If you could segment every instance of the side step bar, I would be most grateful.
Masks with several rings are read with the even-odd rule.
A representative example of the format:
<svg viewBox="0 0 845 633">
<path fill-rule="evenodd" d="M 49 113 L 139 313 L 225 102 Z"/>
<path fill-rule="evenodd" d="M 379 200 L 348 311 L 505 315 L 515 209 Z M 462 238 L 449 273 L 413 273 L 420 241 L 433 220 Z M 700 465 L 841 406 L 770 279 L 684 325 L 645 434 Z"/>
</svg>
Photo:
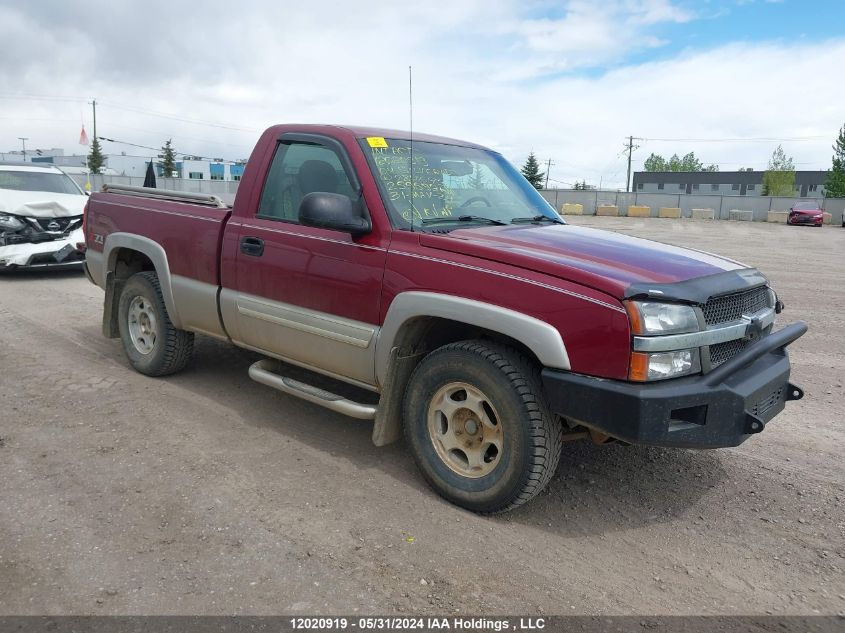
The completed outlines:
<svg viewBox="0 0 845 633">
<path fill-rule="evenodd" d="M 262 384 L 337 412 L 354 418 L 371 420 L 375 418 L 377 410 L 376 405 L 368 405 L 352 401 L 322 389 L 276 373 L 272 369 L 278 362 L 268 359 L 264 359 L 252 364 L 249 369 L 250 378 Z"/>
</svg>

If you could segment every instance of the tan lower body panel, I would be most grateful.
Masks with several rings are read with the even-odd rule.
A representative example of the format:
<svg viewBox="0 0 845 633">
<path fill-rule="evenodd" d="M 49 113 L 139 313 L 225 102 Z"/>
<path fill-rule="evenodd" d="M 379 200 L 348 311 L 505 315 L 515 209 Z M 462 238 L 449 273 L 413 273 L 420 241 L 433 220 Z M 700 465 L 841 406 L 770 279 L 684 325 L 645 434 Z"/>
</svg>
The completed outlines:
<svg viewBox="0 0 845 633">
<path fill-rule="evenodd" d="M 230 338 L 237 344 L 284 359 L 334 377 L 370 387 L 375 385 L 375 345 L 377 326 L 346 319 L 332 315 L 241 293 L 228 289 L 222 289 L 220 299 L 220 307 Z"/>
</svg>

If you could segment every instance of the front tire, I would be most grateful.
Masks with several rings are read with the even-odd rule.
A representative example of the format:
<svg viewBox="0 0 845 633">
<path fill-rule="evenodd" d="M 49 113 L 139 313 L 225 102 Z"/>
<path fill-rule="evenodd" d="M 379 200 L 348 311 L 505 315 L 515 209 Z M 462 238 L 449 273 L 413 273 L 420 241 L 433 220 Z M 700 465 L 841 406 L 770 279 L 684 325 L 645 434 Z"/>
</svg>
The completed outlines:
<svg viewBox="0 0 845 633">
<path fill-rule="evenodd" d="M 561 454 L 561 426 L 549 410 L 543 396 L 537 366 L 515 350 L 498 344 L 478 341 L 464 341 L 440 347 L 424 358 L 411 377 L 404 404 L 404 424 L 406 437 L 418 466 L 427 481 L 441 496 L 460 506 L 479 513 L 504 512 L 527 502 L 543 490 L 554 473 Z"/>
<path fill-rule="evenodd" d="M 154 377 L 168 375 L 179 371 L 185 367 L 192 356 L 194 337 L 193 333 L 177 329 L 173 326 L 164 303 L 159 281 L 156 273 L 148 271 L 135 274 L 127 281 L 121 293 L 118 309 L 118 321 L 120 336 L 127 358 L 135 370 L 143 374 Z"/>
</svg>

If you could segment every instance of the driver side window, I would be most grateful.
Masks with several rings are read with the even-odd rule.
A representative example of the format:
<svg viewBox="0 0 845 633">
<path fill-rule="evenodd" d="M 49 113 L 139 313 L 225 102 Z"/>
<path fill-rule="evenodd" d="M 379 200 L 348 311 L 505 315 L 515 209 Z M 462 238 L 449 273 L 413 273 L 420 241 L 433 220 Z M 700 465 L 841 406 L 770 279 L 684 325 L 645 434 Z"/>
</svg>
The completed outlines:
<svg viewBox="0 0 845 633">
<path fill-rule="evenodd" d="M 319 144 L 294 141 L 295 142 L 279 142 L 266 179 L 259 206 L 258 217 L 289 222 L 298 223 L 298 212 L 301 200 L 307 193 L 320 192 L 337 193 L 353 198 L 353 188 L 336 152 L 328 147 Z"/>
</svg>

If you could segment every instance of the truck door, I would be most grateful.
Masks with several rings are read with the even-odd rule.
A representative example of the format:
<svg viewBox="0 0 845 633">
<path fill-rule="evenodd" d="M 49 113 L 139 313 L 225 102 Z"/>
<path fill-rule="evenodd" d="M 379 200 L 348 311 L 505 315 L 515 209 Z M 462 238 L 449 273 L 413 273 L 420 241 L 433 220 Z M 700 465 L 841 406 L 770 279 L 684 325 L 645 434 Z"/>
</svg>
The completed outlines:
<svg viewBox="0 0 845 633">
<path fill-rule="evenodd" d="M 303 226 L 298 221 L 298 208 L 303 197 L 310 192 L 340 193 L 356 200 L 360 194 L 360 182 L 342 145 L 334 139 L 317 135 L 283 134 L 278 143 L 264 183 L 258 208 L 230 220 L 227 230 L 237 232 L 238 249 L 235 258 L 234 286 L 221 290 L 221 309 L 228 332 L 235 343 L 309 367 L 368 385 L 375 385 L 374 364 L 381 286 L 386 258 L 386 247 L 367 243 L 340 231 Z"/>
</svg>

